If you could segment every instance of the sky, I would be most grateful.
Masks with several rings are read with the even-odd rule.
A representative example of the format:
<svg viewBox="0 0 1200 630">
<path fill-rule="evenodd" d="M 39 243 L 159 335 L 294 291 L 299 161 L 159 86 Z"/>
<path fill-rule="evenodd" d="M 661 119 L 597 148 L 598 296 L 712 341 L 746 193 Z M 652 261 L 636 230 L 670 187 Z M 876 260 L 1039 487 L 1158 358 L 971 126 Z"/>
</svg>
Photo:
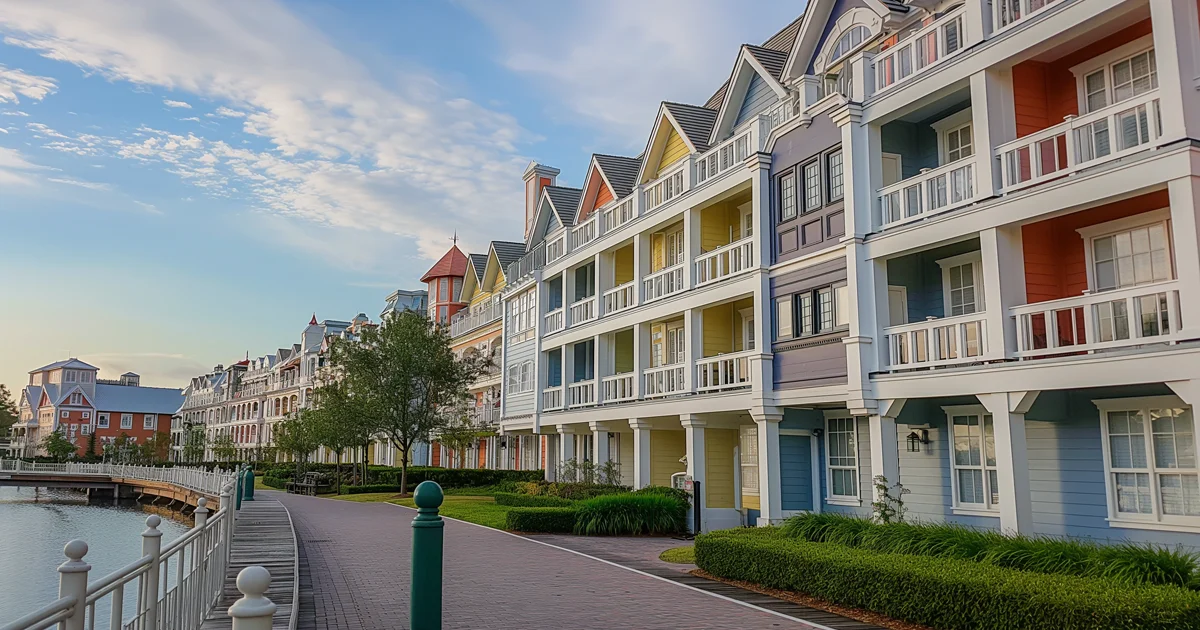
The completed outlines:
<svg viewBox="0 0 1200 630">
<path fill-rule="evenodd" d="M 100 367 L 102 379 L 131 370 L 141 374 L 143 385 L 177 387 L 217 365 L 294 344 L 310 317 L 348 320 L 360 311 L 377 320 L 387 294 L 398 288 L 421 288 L 418 279 L 457 237 L 465 252 L 484 251 L 490 240 L 522 240 L 522 172 L 531 160 L 561 168 L 559 184 L 579 186 L 591 153 L 637 155 L 643 148 L 661 100 L 702 104 L 730 74 L 740 43 L 760 43 L 802 13 L 803 0 L 579 0 L 327 1 L 305 0 L 0 0 L 0 329 L 8 331 L 0 348 L 0 382 L 19 392 L 30 370 L 72 355 Z"/>
</svg>

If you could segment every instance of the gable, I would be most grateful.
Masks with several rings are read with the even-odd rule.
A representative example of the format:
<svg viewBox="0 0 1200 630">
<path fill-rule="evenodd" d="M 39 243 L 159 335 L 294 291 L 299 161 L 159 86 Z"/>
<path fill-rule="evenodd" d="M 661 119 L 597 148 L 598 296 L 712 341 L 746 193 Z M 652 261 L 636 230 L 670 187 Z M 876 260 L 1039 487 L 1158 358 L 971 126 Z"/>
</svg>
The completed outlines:
<svg viewBox="0 0 1200 630">
<path fill-rule="evenodd" d="M 589 217 L 593 211 L 606 205 L 615 198 L 598 166 L 593 166 L 587 178 L 581 207 L 576 219 L 576 224 L 581 223 Z"/>
<path fill-rule="evenodd" d="M 756 72 L 752 77 L 734 124 L 735 128 L 747 120 L 768 109 L 776 100 L 776 95 L 766 81 Z"/>
<path fill-rule="evenodd" d="M 39 409 L 41 407 L 48 406 L 52 404 L 49 396 L 44 391 L 38 404 Z"/>
<path fill-rule="evenodd" d="M 656 178 L 662 176 L 667 169 L 689 154 L 688 146 L 674 126 L 668 123 L 668 127 L 669 131 L 664 143 L 661 157 L 654 176 Z"/>
<path fill-rule="evenodd" d="M 544 191 L 536 208 L 528 241 L 529 248 L 545 239 L 546 235 L 562 227 L 549 199 Z"/>
<path fill-rule="evenodd" d="M 476 275 L 472 269 L 472 273 L 467 273 L 464 279 L 460 296 L 461 301 L 466 302 L 471 302 L 477 294 L 481 292 L 479 283 L 476 279 Z"/>
</svg>

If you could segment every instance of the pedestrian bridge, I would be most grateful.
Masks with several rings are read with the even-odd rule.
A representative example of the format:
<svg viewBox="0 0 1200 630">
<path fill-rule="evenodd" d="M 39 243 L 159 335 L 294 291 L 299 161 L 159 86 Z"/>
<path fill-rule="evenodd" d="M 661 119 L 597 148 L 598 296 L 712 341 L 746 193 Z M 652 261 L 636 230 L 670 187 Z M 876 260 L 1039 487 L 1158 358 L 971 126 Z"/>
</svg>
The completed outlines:
<svg viewBox="0 0 1200 630">
<path fill-rule="evenodd" d="M 102 463 L 35 463 L 18 460 L 0 460 L 0 486 L 59 488 L 74 488 L 86 490 L 90 499 L 99 496 L 110 497 L 115 501 L 126 498 L 135 499 L 153 496 L 153 502 L 179 502 L 194 508 L 200 497 L 206 498 L 209 509 L 219 509 L 222 480 L 233 477 L 233 472 L 218 470 L 211 472 L 200 469 L 181 467 L 165 468 Z"/>
</svg>

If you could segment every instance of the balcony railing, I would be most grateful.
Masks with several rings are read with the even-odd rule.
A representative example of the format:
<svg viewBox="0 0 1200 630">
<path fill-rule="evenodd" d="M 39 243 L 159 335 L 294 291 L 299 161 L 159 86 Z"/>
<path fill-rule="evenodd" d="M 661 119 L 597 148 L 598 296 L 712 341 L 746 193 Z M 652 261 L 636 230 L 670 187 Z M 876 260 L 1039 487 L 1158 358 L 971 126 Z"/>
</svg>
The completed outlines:
<svg viewBox="0 0 1200 630">
<path fill-rule="evenodd" d="M 919 74 L 941 63 L 964 49 L 964 17 L 965 9 L 961 7 L 952 11 L 886 50 L 879 53 L 874 59 L 875 94 L 878 94 L 910 80 Z"/>
<path fill-rule="evenodd" d="M 477 424 L 495 424 L 499 422 L 500 418 L 500 408 L 491 404 L 486 404 L 481 407 L 474 407 L 470 410 L 469 414 L 473 422 Z"/>
<path fill-rule="evenodd" d="M 685 168 L 680 168 L 645 186 L 645 202 L 644 207 L 648 210 L 652 210 L 679 196 L 685 192 Z"/>
<path fill-rule="evenodd" d="M 565 231 L 551 238 L 546 241 L 546 264 L 550 264 L 566 255 L 566 234 Z"/>
<path fill-rule="evenodd" d="M 648 303 L 686 290 L 684 284 L 683 263 L 650 274 L 643 279 L 643 292 L 644 302 Z"/>
<path fill-rule="evenodd" d="M 560 307 L 547 313 L 544 317 L 545 330 L 544 334 L 551 334 L 565 329 L 564 309 Z"/>
<path fill-rule="evenodd" d="M 600 235 L 598 213 L 593 212 L 586 220 L 572 228 L 571 233 L 572 249 L 578 249 L 592 242 Z"/>
<path fill-rule="evenodd" d="M 985 312 L 978 313 L 941 318 L 930 318 L 924 321 L 888 327 L 883 330 L 889 353 L 889 370 L 934 367 L 980 361 L 987 353 Z"/>
<path fill-rule="evenodd" d="M 602 211 L 605 232 L 611 231 L 629 222 L 635 217 L 633 199 L 632 195 L 623 201 L 617 204 L 607 208 Z"/>
<path fill-rule="evenodd" d="M 682 363 L 646 369 L 643 374 L 643 395 L 647 398 L 659 397 L 687 392 L 686 375 L 687 364 Z"/>
<path fill-rule="evenodd" d="M 544 411 L 563 410 L 563 386 L 555 386 L 544 389 L 542 393 L 542 406 Z"/>
<path fill-rule="evenodd" d="M 1000 192 L 1007 193 L 1071 174 L 1083 168 L 1094 166 L 1151 148 L 1161 133 L 1161 118 L 1159 112 L 1159 90 L 1155 89 L 1136 97 L 1117 103 L 1080 117 L 1070 116 L 1062 123 L 997 147 L 995 154 L 1001 159 L 1002 183 Z"/>
<path fill-rule="evenodd" d="M 725 172 L 744 161 L 752 151 L 752 130 L 747 130 L 742 133 L 709 150 L 706 154 L 701 155 L 697 161 L 697 183 L 703 183 Z"/>
<path fill-rule="evenodd" d="M 568 384 L 568 406 L 572 408 L 594 405 L 596 404 L 596 380 L 588 380 Z"/>
<path fill-rule="evenodd" d="M 698 257 L 695 262 L 696 270 L 696 282 L 698 286 L 717 281 L 729 276 L 739 273 L 753 266 L 753 251 L 754 237 L 748 237 L 720 247 Z"/>
<path fill-rule="evenodd" d="M 626 373 L 605 377 L 601 379 L 603 396 L 602 401 L 606 403 L 627 401 L 636 399 L 636 394 L 634 386 L 636 376 L 632 373 Z"/>
<path fill-rule="evenodd" d="M 1030 18 L 1052 4 L 1057 0 L 994 0 L 994 33 L 998 33 L 1014 25 Z"/>
<path fill-rule="evenodd" d="M 544 267 L 546 263 L 546 242 L 541 242 L 515 262 L 511 263 L 506 271 L 505 277 L 508 284 L 511 285 L 533 274 L 533 272 Z"/>
<path fill-rule="evenodd" d="M 636 286 L 635 281 L 630 281 L 608 290 L 603 293 L 603 311 L 605 315 L 615 313 L 636 306 Z"/>
<path fill-rule="evenodd" d="M 480 308 L 458 313 L 451 323 L 451 335 L 456 337 L 469 332 L 485 325 L 499 320 L 503 314 L 503 305 L 497 301 L 490 301 Z"/>
<path fill-rule="evenodd" d="M 593 296 L 581 300 L 571 304 L 569 311 L 570 315 L 570 324 L 572 326 L 590 321 L 597 318 L 596 303 L 596 298 Z"/>
<path fill-rule="evenodd" d="M 924 214 L 945 211 L 968 204 L 973 200 L 976 188 L 975 173 L 975 156 L 970 156 L 933 169 L 925 170 L 919 175 L 902 180 L 879 190 L 882 226 L 889 227 L 917 220 Z"/>
<path fill-rule="evenodd" d="M 726 354 L 698 360 L 696 364 L 696 392 L 706 392 L 751 386 L 751 356 L 755 351 L 746 351 L 738 353 Z"/>
<path fill-rule="evenodd" d="M 1178 282 L 1174 280 L 1020 306 L 1010 309 L 1010 315 L 1016 320 L 1017 342 L 1017 358 L 1025 358 L 1100 350 L 1110 348 L 1168 342 L 1176 339 L 1181 327 Z"/>
</svg>

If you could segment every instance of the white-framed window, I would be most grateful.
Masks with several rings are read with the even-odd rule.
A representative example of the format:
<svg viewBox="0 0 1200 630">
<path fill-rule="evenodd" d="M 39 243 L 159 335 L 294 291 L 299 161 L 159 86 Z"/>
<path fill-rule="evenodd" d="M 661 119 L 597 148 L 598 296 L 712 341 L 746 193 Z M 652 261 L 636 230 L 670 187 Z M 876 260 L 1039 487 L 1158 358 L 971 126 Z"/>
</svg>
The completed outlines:
<svg viewBox="0 0 1200 630">
<path fill-rule="evenodd" d="M 1091 113 L 1113 104 L 1128 100 L 1157 88 L 1158 82 L 1155 53 L 1152 36 L 1148 35 L 1070 69 L 1076 75 L 1080 112 Z"/>
<path fill-rule="evenodd" d="M 839 36 L 828 54 L 828 64 L 834 63 L 859 46 L 864 42 L 871 38 L 871 32 L 866 26 L 860 25 L 856 25 L 851 27 Z"/>
<path fill-rule="evenodd" d="M 132 429 L 133 423 L 133 414 L 121 414 L 120 427 L 122 429 Z"/>
<path fill-rule="evenodd" d="M 86 420 L 86 419 L 90 419 L 91 413 L 88 411 L 83 411 L 81 417 Z"/>
<path fill-rule="evenodd" d="M 146 429 L 155 429 L 157 421 L 157 416 L 153 414 L 145 414 L 143 428 Z"/>
<path fill-rule="evenodd" d="M 759 495 L 759 469 L 757 425 L 740 425 L 739 430 L 739 461 L 741 482 L 741 490 L 743 495 Z"/>
<path fill-rule="evenodd" d="M 819 160 L 814 160 L 802 166 L 801 170 L 803 183 L 803 212 L 809 212 L 821 207 L 821 187 L 822 189 L 820 162 Z"/>
<path fill-rule="evenodd" d="M 1165 281 L 1174 278 L 1169 225 L 1169 208 L 1154 211 L 1082 228 L 1076 231 L 1085 239 L 1089 286 L 1094 292 L 1099 292 Z"/>
<path fill-rule="evenodd" d="M 83 401 L 82 393 L 72 393 L 69 398 L 69 404 L 75 406 L 81 405 Z"/>
<path fill-rule="evenodd" d="M 60 418 L 64 418 L 64 419 L 69 417 L 69 411 L 64 410 L 60 412 Z"/>
<path fill-rule="evenodd" d="M 64 382 L 69 383 L 73 383 L 77 381 L 77 372 L 74 370 L 64 370 Z"/>
<path fill-rule="evenodd" d="M 825 445 L 827 476 L 827 501 L 831 503 L 848 502 L 858 505 L 860 501 L 859 489 L 857 419 L 850 416 L 826 417 Z"/>
<path fill-rule="evenodd" d="M 794 317 L 793 312 L 794 297 L 790 295 L 776 299 L 775 319 L 776 327 L 776 339 L 787 339 L 793 336 Z"/>
<path fill-rule="evenodd" d="M 975 313 L 984 311 L 984 301 L 981 251 L 976 251 L 936 261 L 942 270 L 943 288 L 944 316 L 948 317 Z"/>
<path fill-rule="evenodd" d="M 109 413 L 97 413 L 97 428 L 109 428 Z"/>
<path fill-rule="evenodd" d="M 532 391 L 534 387 L 534 365 L 533 361 L 525 361 L 515 365 L 509 366 L 507 373 L 507 385 L 509 392 L 516 394 L 525 393 Z"/>
<path fill-rule="evenodd" d="M 844 193 L 843 152 L 839 149 L 826 155 L 826 159 L 827 199 L 831 202 L 843 199 Z"/>
<path fill-rule="evenodd" d="M 946 163 L 953 162 L 973 155 L 973 144 L 971 123 L 966 124 L 946 131 Z"/>
<path fill-rule="evenodd" d="M 944 165 L 973 155 L 973 148 L 972 109 L 969 107 L 944 117 L 930 124 L 937 136 L 939 164 Z"/>
<path fill-rule="evenodd" d="M 776 304 L 776 339 L 796 338 L 829 333 L 848 328 L 850 314 L 848 285 L 843 282 L 808 290 L 777 299 Z"/>
<path fill-rule="evenodd" d="M 80 431 L 82 435 L 89 435 L 91 432 L 91 428 L 90 424 L 81 424 L 80 427 Z"/>
<path fill-rule="evenodd" d="M 526 341 L 533 338 L 533 332 L 535 327 L 536 307 L 536 299 L 534 291 L 530 290 L 514 298 L 510 303 L 510 327 L 509 336 L 516 342 Z"/>
<path fill-rule="evenodd" d="M 792 171 L 780 178 L 780 184 L 781 216 L 781 221 L 786 221 L 797 217 L 796 174 L 796 172 Z"/>
<path fill-rule="evenodd" d="M 1094 400 L 1101 417 L 1106 488 L 1110 523 L 1120 526 L 1129 523 L 1145 523 L 1157 525 L 1200 526 L 1200 467 L 1197 463 L 1197 443 L 1192 409 L 1174 395 L 1138 398 Z"/>
<path fill-rule="evenodd" d="M 951 443 L 949 451 L 953 504 L 954 508 L 967 511 L 998 511 L 999 495 L 993 419 L 982 405 L 944 406 Z"/>
</svg>

